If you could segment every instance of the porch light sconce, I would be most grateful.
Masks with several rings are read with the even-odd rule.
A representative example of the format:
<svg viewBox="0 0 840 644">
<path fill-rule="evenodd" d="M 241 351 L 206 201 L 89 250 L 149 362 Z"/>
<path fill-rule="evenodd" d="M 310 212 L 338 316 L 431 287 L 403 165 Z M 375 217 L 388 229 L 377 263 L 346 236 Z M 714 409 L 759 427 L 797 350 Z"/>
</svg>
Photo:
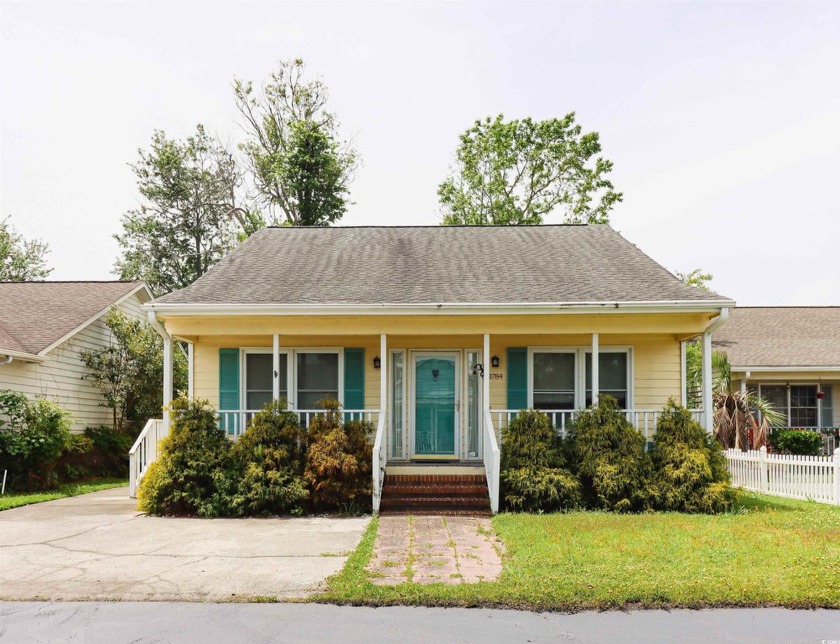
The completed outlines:
<svg viewBox="0 0 840 644">
<path fill-rule="evenodd" d="M 379 356 L 377 356 L 373 358 L 373 366 L 376 370 L 381 368 L 381 360 Z"/>
<path fill-rule="evenodd" d="M 495 355 L 491 357 L 491 364 L 492 368 L 499 368 L 500 366 L 500 360 L 499 356 Z"/>
</svg>

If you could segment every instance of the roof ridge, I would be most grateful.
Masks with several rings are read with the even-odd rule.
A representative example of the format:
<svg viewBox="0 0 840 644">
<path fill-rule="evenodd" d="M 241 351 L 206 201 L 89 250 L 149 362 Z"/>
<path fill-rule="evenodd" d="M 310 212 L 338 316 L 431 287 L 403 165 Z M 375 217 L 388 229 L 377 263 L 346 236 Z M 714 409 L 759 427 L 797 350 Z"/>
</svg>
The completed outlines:
<svg viewBox="0 0 840 644">
<path fill-rule="evenodd" d="M 330 230 L 353 229 L 451 229 L 465 228 L 486 229 L 504 229 L 531 228 L 588 227 L 603 226 L 614 230 L 610 224 L 606 223 L 562 223 L 558 224 L 543 224 L 489 225 L 467 224 L 450 225 L 432 224 L 406 225 L 354 225 L 322 226 L 287 226 L 277 225 L 265 226 L 264 229 L 291 230 Z"/>
<path fill-rule="evenodd" d="M 0 285 L 19 284 L 128 284 L 140 284 L 144 282 L 141 280 L 22 280 L 14 281 L 11 280 L 7 281 L 0 281 Z"/>
</svg>

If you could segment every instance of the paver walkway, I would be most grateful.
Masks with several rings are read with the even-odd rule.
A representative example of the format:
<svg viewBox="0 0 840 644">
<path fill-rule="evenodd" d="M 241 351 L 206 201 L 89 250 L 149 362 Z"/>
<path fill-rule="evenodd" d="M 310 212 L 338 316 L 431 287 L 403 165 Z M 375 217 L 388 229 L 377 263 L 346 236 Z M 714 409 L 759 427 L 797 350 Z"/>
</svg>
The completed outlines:
<svg viewBox="0 0 840 644">
<path fill-rule="evenodd" d="M 501 555 L 503 545 L 493 531 L 491 522 L 487 518 L 447 516 L 382 516 L 379 521 L 373 555 L 367 569 L 374 574 L 373 583 L 381 585 L 394 585 L 411 581 L 415 583 L 441 583 L 456 584 L 495 580 L 502 570 Z"/>
</svg>

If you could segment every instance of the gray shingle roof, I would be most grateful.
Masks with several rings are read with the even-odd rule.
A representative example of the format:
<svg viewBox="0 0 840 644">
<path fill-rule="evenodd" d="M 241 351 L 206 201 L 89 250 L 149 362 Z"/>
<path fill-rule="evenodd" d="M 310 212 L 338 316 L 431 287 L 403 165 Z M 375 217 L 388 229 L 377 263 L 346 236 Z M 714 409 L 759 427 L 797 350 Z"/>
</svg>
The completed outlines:
<svg viewBox="0 0 840 644">
<path fill-rule="evenodd" d="M 395 227 L 267 228 L 259 231 L 189 287 L 161 297 L 158 302 L 170 304 L 471 304 L 713 301 L 726 298 L 686 285 L 607 225 L 472 227 Z"/>
<path fill-rule="evenodd" d="M 774 367 L 797 366 L 840 366 L 840 307 L 739 307 L 731 311 L 729 320 L 713 334 L 713 347 L 725 351 L 731 365 L 752 367 L 765 366 Z"/>
<path fill-rule="evenodd" d="M 112 282 L 0 282 L 0 354 L 3 349 L 36 354 L 67 334 L 139 286 L 141 282 Z"/>
</svg>

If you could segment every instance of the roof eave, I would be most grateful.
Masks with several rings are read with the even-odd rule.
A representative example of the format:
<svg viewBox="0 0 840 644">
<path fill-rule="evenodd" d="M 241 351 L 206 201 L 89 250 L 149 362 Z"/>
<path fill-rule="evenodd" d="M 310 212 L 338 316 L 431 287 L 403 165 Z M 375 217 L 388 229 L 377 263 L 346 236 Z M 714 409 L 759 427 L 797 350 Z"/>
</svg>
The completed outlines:
<svg viewBox="0 0 840 644">
<path fill-rule="evenodd" d="M 410 315 L 433 314 L 458 315 L 499 315 L 637 313 L 718 313 L 722 308 L 733 307 L 735 302 L 727 299 L 717 300 L 610 302 L 573 302 L 511 303 L 499 304 L 487 303 L 343 304 L 330 303 L 322 304 L 219 304 L 150 302 L 145 304 L 144 308 L 163 315 L 176 316 L 226 316 L 245 315 L 264 316 L 319 315 Z"/>
<path fill-rule="evenodd" d="M 734 372 L 745 372 L 749 371 L 766 372 L 783 372 L 787 371 L 814 372 L 836 371 L 840 373 L 840 365 L 731 365 L 730 369 Z"/>
<path fill-rule="evenodd" d="M 45 361 L 46 357 L 22 351 L 0 348 L 0 356 L 4 356 L 28 362 L 40 363 Z"/>
</svg>

